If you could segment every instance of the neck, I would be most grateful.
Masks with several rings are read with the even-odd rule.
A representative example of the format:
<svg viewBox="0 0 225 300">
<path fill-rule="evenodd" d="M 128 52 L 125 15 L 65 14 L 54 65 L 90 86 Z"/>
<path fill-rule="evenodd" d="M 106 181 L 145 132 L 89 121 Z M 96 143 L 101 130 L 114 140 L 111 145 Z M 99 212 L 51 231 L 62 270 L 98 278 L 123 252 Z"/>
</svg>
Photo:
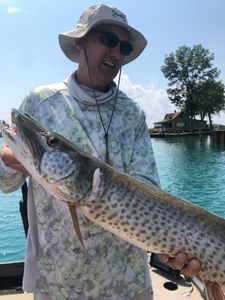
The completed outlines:
<svg viewBox="0 0 225 300">
<path fill-rule="evenodd" d="M 82 76 L 82 74 L 79 69 L 75 72 L 75 78 L 78 84 L 85 86 L 89 88 L 103 92 L 107 92 L 109 90 L 109 86 L 104 86 L 96 85 L 93 81 L 92 83 L 92 78 L 91 80 L 90 76 Z"/>
</svg>

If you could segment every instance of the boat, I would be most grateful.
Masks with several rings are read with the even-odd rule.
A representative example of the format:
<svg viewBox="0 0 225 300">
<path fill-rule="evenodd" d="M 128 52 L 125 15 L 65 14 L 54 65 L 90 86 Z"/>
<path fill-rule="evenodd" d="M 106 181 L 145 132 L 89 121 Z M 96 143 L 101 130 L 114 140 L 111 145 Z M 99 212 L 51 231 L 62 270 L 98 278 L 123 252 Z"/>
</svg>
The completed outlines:
<svg viewBox="0 0 225 300">
<path fill-rule="evenodd" d="M 190 280 L 185 278 L 178 270 L 174 270 L 163 263 L 159 261 L 157 254 L 149 254 L 149 270 L 151 274 L 152 281 L 155 300 L 180 300 L 184 299 L 199 300 L 207 300 L 203 284 L 195 277 Z M 22 282 L 24 263 L 23 261 L 19 261 L 15 262 L 5 263 L 0 263 L 0 300 L 34 300 L 33 294 L 29 293 L 23 293 L 22 288 Z"/>
</svg>

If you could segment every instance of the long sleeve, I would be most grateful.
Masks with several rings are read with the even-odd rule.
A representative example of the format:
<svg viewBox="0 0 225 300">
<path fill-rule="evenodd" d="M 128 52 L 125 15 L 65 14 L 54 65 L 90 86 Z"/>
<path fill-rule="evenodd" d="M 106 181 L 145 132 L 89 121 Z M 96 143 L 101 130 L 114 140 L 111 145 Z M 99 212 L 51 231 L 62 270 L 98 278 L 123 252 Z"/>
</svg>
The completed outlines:
<svg viewBox="0 0 225 300">
<path fill-rule="evenodd" d="M 24 182 L 25 178 L 24 174 L 6 166 L 0 157 L 0 190 L 5 193 L 9 193 L 14 191 L 21 187 Z"/>
<path fill-rule="evenodd" d="M 159 180 L 156 164 L 153 151 L 149 133 L 145 119 L 144 112 L 136 129 L 136 133 L 133 150 L 132 158 L 130 167 L 129 174 L 140 180 L 159 186 L 160 185 Z"/>
</svg>

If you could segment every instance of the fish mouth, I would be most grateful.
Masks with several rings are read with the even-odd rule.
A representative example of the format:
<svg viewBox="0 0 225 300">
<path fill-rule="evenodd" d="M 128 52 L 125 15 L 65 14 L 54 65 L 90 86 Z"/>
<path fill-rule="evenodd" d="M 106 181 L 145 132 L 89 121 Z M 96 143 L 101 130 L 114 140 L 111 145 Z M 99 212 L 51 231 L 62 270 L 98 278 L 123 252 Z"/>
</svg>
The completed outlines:
<svg viewBox="0 0 225 300">
<path fill-rule="evenodd" d="M 11 118 L 13 126 L 12 130 L 17 134 L 19 134 L 24 143 L 26 144 L 30 151 L 34 161 L 34 163 L 36 167 L 40 174 L 40 164 L 43 154 L 45 151 L 42 141 L 42 138 L 45 132 L 46 135 L 46 130 L 38 123 L 27 114 L 22 113 L 15 109 L 12 109 L 11 116 Z"/>
<path fill-rule="evenodd" d="M 33 119 L 27 114 L 22 113 L 15 109 L 12 109 L 11 115 L 12 125 L 12 130 L 16 131 L 15 132 L 20 134 L 23 139 L 27 140 L 28 136 L 29 138 L 29 140 L 35 141 L 34 137 L 37 138 L 35 137 L 41 136 L 43 132 L 46 132 L 46 130 L 37 122 Z"/>
<path fill-rule="evenodd" d="M 13 108 L 11 112 L 11 116 L 12 124 L 17 127 L 17 129 L 21 132 L 20 128 L 22 128 L 24 131 L 24 128 L 29 129 L 27 128 L 31 128 L 30 131 L 34 131 L 39 132 L 44 131 L 44 128 L 40 126 L 40 124 L 30 117 L 30 115 L 22 113 L 17 110 Z M 31 126 L 33 127 L 30 127 Z"/>
<path fill-rule="evenodd" d="M 9 127 L 11 126 L 6 122 L 3 120 L 1 120 L 0 123 L 0 127 L 1 131 L 3 134 L 4 135 L 8 137 L 11 141 L 15 143 L 15 139 L 14 136 L 16 135 L 17 131 L 17 129 L 13 126 Z"/>
</svg>

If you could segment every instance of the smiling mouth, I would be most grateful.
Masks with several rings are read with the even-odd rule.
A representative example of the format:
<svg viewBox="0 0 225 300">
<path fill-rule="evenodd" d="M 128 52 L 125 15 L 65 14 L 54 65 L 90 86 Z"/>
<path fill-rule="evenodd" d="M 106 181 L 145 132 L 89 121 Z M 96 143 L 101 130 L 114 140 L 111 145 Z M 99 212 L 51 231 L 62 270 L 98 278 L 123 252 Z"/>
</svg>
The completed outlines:
<svg viewBox="0 0 225 300">
<path fill-rule="evenodd" d="M 114 64 L 111 62 L 106 60 L 106 61 L 103 62 L 103 64 L 107 67 L 111 68 L 111 69 L 115 68 L 115 64 Z"/>
</svg>

